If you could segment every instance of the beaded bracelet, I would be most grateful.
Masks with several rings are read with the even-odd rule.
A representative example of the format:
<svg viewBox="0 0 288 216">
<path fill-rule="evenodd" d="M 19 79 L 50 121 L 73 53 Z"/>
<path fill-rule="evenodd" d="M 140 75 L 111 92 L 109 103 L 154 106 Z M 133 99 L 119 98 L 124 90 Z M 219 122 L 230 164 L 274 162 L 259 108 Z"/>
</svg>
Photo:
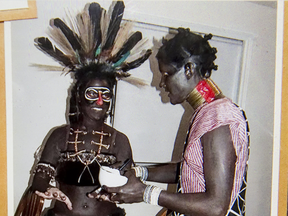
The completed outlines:
<svg viewBox="0 0 288 216">
<path fill-rule="evenodd" d="M 160 194 L 163 189 L 156 186 L 151 185 L 147 185 L 143 194 L 143 201 L 149 204 L 156 205 L 158 205 L 158 201 Z"/>
<path fill-rule="evenodd" d="M 54 179 L 55 175 L 55 169 L 52 165 L 44 163 L 38 163 L 36 166 L 36 167 L 33 173 L 35 174 L 36 173 L 46 173 L 50 178 Z"/>
<path fill-rule="evenodd" d="M 148 177 L 148 169 L 147 167 L 139 166 L 134 166 L 136 167 L 132 167 L 135 171 L 135 173 L 136 177 L 140 177 L 141 182 L 142 181 L 146 181 Z"/>
</svg>

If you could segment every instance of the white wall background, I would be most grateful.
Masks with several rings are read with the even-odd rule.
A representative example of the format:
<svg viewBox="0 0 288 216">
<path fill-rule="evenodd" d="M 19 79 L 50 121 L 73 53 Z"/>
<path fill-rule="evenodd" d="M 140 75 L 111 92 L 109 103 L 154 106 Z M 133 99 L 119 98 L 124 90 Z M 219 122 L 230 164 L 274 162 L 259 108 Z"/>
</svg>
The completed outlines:
<svg viewBox="0 0 288 216">
<path fill-rule="evenodd" d="M 193 26 L 192 30 L 215 34 L 220 32 L 224 34 L 231 32 L 253 36 L 252 51 L 247 69 L 249 74 L 246 91 L 241 102 L 244 107 L 249 120 L 251 133 L 251 149 L 248 176 L 247 207 L 247 216 L 254 215 L 270 215 L 273 136 L 274 92 L 276 28 L 276 9 L 254 4 L 250 2 L 212 1 L 130 1 L 125 2 L 126 8 L 125 17 L 139 21 L 174 27 L 182 26 L 187 27 Z M 34 37 L 45 36 L 50 17 L 65 17 L 64 8 L 68 8 L 74 11 L 81 10 L 87 1 L 65 0 L 51 1 L 37 0 L 38 10 L 38 19 L 12 22 L 12 63 L 13 97 L 13 145 L 14 204 L 16 208 L 20 198 L 27 185 L 30 170 L 33 163 L 33 153 L 42 142 L 44 137 L 51 128 L 65 123 L 65 114 L 67 90 L 71 81 L 69 76 L 64 77 L 55 72 L 40 72 L 33 68 L 29 67 L 30 63 L 56 64 L 51 59 L 43 54 L 34 47 L 33 42 Z M 167 99 L 156 87 L 156 83 L 150 70 L 157 71 L 157 66 L 152 61 L 146 63 L 133 74 L 146 80 L 151 84 L 142 91 L 125 83 L 119 83 L 115 123 L 115 127 L 126 134 L 130 140 L 136 161 L 160 161 L 165 162 L 171 160 L 174 142 L 178 143 L 183 141 L 179 138 L 184 131 L 178 131 L 178 127 L 185 128 L 185 120 L 191 111 L 184 105 L 173 106 L 167 103 Z M 125 205 L 128 216 L 136 215 L 155 215 L 161 208 L 144 204 Z M 217 80 L 217 75 L 230 74 L 219 65 L 219 70 L 213 74 Z M 111 1 L 103 0 L 98 2 L 105 8 L 109 7 Z M 230 80 L 223 80 L 223 89 Z M 221 52 L 218 51 L 217 57 L 221 58 Z M 229 65 L 228 59 L 224 64 Z M 155 36 L 155 40 L 161 39 Z"/>
</svg>

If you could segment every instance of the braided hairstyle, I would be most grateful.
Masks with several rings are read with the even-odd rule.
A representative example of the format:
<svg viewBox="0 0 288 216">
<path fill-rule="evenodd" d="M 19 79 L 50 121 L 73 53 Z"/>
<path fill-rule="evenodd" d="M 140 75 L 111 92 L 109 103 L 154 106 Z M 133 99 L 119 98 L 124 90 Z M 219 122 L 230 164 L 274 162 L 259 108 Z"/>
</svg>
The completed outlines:
<svg viewBox="0 0 288 216">
<path fill-rule="evenodd" d="M 70 101 L 69 106 L 69 113 L 68 115 L 70 124 L 76 123 L 82 120 L 83 113 L 82 112 L 79 107 L 79 96 L 84 93 L 85 89 L 84 89 L 87 84 L 90 80 L 95 79 L 106 80 L 111 89 L 112 92 L 114 90 L 113 89 L 116 84 L 116 77 L 114 71 L 111 70 L 111 67 L 109 67 L 105 64 L 93 64 L 95 65 L 90 65 L 82 68 L 74 72 L 76 83 L 72 84 Z M 112 98 L 112 103 L 111 107 L 113 107 L 115 101 L 114 94 Z M 112 115 L 111 111 L 108 115 Z"/>
<path fill-rule="evenodd" d="M 211 47 L 208 41 L 212 38 L 212 34 L 207 35 L 203 36 L 192 33 L 189 28 L 186 29 L 182 28 L 178 28 L 178 33 L 172 39 L 168 40 L 163 39 L 163 44 L 160 48 L 156 56 L 157 59 L 163 63 L 168 65 L 172 65 L 174 67 L 179 70 L 187 64 L 189 60 L 189 58 L 193 56 L 196 61 L 196 64 L 199 69 L 200 76 L 204 78 L 208 78 L 211 76 L 212 70 L 217 70 L 218 66 L 213 63 L 216 58 L 217 49 Z"/>
</svg>

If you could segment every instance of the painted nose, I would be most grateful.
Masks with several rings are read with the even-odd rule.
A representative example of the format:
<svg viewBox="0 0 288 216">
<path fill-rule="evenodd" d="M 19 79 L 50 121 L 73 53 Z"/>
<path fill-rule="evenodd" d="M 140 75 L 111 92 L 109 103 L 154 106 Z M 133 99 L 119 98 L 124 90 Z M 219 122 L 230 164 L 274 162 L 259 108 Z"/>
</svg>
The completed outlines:
<svg viewBox="0 0 288 216">
<path fill-rule="evenodd" d="M 100 91 L 99 93 L 99 97 L 97 101 L 96 100 L 96 104 L 102 106 L 103 104 L 102 92 Z"/>
</svg>

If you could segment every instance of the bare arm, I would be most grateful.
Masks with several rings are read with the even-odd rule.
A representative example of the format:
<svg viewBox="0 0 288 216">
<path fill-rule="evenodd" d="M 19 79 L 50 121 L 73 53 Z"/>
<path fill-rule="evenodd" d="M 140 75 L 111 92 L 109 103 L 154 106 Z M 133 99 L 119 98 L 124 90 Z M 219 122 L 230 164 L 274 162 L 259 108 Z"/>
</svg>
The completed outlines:
<svg viewBox="0 0 288 216">
<path fill-rule="evenodd" d="M 225 215 L 228 209 L 233 185 L 235 167 L 236 157 L 228 126 L 223 126 L 204 135 L 201 140 L 203 146 L 204 164 L 204 173 L 206 184 L 206 192 L 193 194 L 173 194 L 166 192 L 160 193 L 159 205 L 184 213 L 194 215 Z"/>
<path fill-rule="evenodd" d="M 201 193 L 189 193 L 185 194 L 175 193 L 170 193 L 166 191 L 162 191 L 158 200 L 158 204 L 169 209 L 177 211 L 188 215 L 199 216 L 209 215 L 210 216 L 223 216 L 227 212 L 229 204 L 233 185 L 236 157 L 235 152 L 231 138 L 230 131 L 228 126 L 222 126 L 204 135 L 201 140 L 203 146 L 204 164 L 204 175 L 206 183 L 206 191 Z M 143 201 L 143 194 L 146 186 L 136 178 L 132 177 L 131 173 L 128 173 L 129 177 L 129 181 L 125 186 L 118 188 L 106 188 L 106 191 L 117 194 L 111 198 L 115 201 L 130 203 Z"/>
<path fill-rule="evenodd" d="M 46 168 L 44 167 L 52 167 L 56 168 L 60 154 L 60 149 L 61 145 L 65 144 L 65 141 L 67 132 L 66 130 L 66 126 L 55 128 L 49 136 L 45 144 L 45 146 L 41 155 L 40 159 L 39 164 L 43 164 L 46 165 L 42 167 Z M 33 191 L 37 190 L 41 192 L 45 192 L 48 187 L 50 186 L 49 183 L 52 177 L 51 173 L 49 169 L 43 169 L 37 170 L 37 168 L 36 167 L 36 172 L 33 178 L 32 187 Z"/>
<path fill-rule="evenodd" d="M 117 133 L 115 141 L 115 152 L 111 152 L 117 157 L 117 163 L 112 165 L 111 167 L 116 168 L 118 168 L 123 165 L 124 162 L 128 159 L 130 159 L 130 162 L 126 165 L 122 171 L 127 171 L 125 170 L 130 169 L 133 162 L 133 157 L 130 143 L 128 137 L 124 134 L 118 131 L 117 132 Z"/>
<path fill-rule="evenodd" d="M 151 166 L 147 167 L 148 169 L 148 174 L 149 172 L 148 179 L 146 180 L 150 181 L 164 183 L 177 183 L 178 181 L 178 172 L 180 168 L 180 163 L 167 163 L 167 164 Z"/>
<path fill-rule="evenodd" d="M 60 154 L 60 150 L 66 142 L 66 138 L 67 130 L 66 126 L 61 126 L 63 127 L 56 128 L 51 134 L 48 138 L 43 151 L 39 162 L 36 168 L 31 187 L 31 190 L 41 197 L 45 199 L 55 199 L 65 203 L 68 209 L 72 210 L 72 204 L 69 198 L 61 191 L 57 188 L 50 186 L 50 181 L 55 175 L 56 168 Z"/>
</svg>

